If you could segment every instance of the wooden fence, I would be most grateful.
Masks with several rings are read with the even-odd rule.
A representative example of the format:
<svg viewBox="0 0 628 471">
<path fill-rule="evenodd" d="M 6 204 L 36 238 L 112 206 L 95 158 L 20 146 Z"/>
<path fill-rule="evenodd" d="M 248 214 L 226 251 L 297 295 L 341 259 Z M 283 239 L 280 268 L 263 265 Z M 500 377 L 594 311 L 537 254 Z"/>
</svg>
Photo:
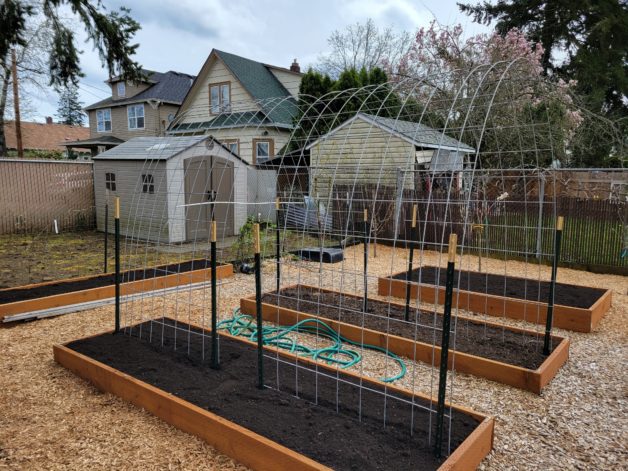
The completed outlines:
<svg viewBox="0 0 628 471">
<path fill-rule="evenodd" d="M 0 159 L 0 234 L 24 233 L 42 231 L 49 232 L 54 230 L 55 219 L 59 230 L 93 229 L 95 225 L 93 169 L 91 162 L 77 162 Z"/>
<path fill-rule="evenodd" d="M 447 243 L 448 234 L 455 231 L 464 250 L 498 258 L 539 259 L 548 264 L 552 257 L 555 216 L 560 215 L 566 217 L 560 261 L 562 265 L 628 274 L 628 202 L 621 200 L 587 199 L 568 196 L 553 196 L 542 201 L 536 200 L 509 199 L 492 203 L 489 207 L 483 201 L 473 201 L 461 193 L 446 194 L 434 190 L 429 199 L 406 189 L 400 196 L 394 188 L 371 185 L 356 185 L 350 189 L 338 186 L 334 188 L 331 204 L 334 232 L 341 237 L 348 236 L 361 237 L 364 232 L 362 220 L 363 209 L 368 209 L 374 224 L 371 234 L 377 241 L 404 246 L 410 238 L 410 223 L 413 204 L 418 206 L 418 224 L 415 240 L 427 249 L 441 249 Z M 347 191 L 353 196 L 348 200 Z"/>
</svg>

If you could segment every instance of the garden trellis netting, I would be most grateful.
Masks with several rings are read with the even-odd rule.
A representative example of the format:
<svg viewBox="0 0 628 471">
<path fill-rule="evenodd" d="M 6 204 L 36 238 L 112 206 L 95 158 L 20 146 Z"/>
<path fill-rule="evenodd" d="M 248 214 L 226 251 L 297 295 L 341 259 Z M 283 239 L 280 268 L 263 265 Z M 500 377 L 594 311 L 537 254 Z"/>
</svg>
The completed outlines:
<svg viewBox="0 0 628 471">
<path fill-rule="evenodd" d="M 134 190 L 122 198 L 122 218 L 129 250 L 140 251 L 145 237 L 165 253 L 182 254 L 180 264 L 195 262 L 206 269 L 214 246 L 218 263 L 233 263 L 240 272 L 252 271 L 257 246 L 262 267 L 259 291 L 265 329 L 258 338 L 252 275 L 246 292 L 232 293 L 233 279 L 220 279 L 212 298 L 209 279 L 143 295 L 121 297 L 121 332 L 151 338 L 165 348 L 188 352 L 208 362 L 212 353 L 220 359 L 210 334 L 193 326 L 212 327 L 212 303 L 218 312 L 217 330 L 278 348 L 264 350 L 264 386 L 361 420 L 402 427 L 421 446 L 432 449 L 443 431 L 442 454 L 447 457 L 459 443 L 452 407 L 447 405 L 443 430 L 437 431 L 437 402 L 415 401 L 364 380 L 348 383 L 341 373 L 344 369 L 435 397 L 445 392 L 448 405 L 456 401 L 456 351 L 536 369 L 556 345 L 548 336 L 550 351 L 544 352 L 545 313 L 540 307 L 573 296 L 566 285 L 550 290 L 550 267 L 557 253 L 558 211 L 554 168 L 568 164 L 570 139 L 580 120 L 566 91 L 528 73 L 516 60 L 421 78 L 397 77 L 390 82 L 330 93 L 320 97 L 300 96 L 248 103 L 229 103 L 217 114 L 199 106 L 177 116 L 168 135 L 146 145 L 140 140 L 119 147 L 124 165 L 141 159 L 140 167 L 122 166 L 116 179 L 132 182 Z M 523 318 L 534 326 L 525 331 L 509 329 L 494 314 L 491 322 L 480 323 L 466 316 L 458 302 L 462 292 L 470 289 L 502 299 L 514 297 L 537 304 Z M 378 289 L 382 277 L 420 284 L 425 281 L 445 292 L 448 264 L 454 261 L 453 298 L 449 305 L 408 293 L 400 296 Z M 445 331 L 449 336 L 449 373 L 439 367 Z M 421 346 L 399 353 L 391 346 L 397 336 Z M 147 250 L 141 266 L 122 266 L 123 271 L 155 266 Z M 324 259 L 330 248 L 343 256 L 334 264 Z M 316 359 L 316 366 L 305 368 L 298 358 Z M 450 235 L 457 235 L 457 252 L 451 252 Z M 487 272 L 488 258 L 502 267 Z M 374 394 L 380 399 L 365 404 L 362 397 Z M 451 315 L 451 326 L 443 331 L 448 308 Z M 200 351 L 195 351 L 191 339 L 200 337 Z M 348 404 L 344 389 L 356 390 Z M 295 373 L 290 377 L 280 373 L 282 368 Z M 256 239 L 257 223 L 261 229 L 259 244 Z M 511 259 L 522 262 L 515 271 Z M 180 274 L 175 265 L 166 272 Z M 244 299 L 233 306 L 234 295 Z M 163 336 L 173 328 L 174 337 Z"/>
</svg>

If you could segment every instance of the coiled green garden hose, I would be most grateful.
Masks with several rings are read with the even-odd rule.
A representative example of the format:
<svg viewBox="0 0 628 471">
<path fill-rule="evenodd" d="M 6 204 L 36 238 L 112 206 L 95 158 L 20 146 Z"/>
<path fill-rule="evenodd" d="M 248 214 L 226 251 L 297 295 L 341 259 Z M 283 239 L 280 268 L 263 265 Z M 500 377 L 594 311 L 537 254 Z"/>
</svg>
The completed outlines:
<svg viewBox="0 0 628 471">
<path fill-rule="evenodd" d="M 337 364 L 342 369 L 348 368 L 360 362 L 362 358 L 361 353 L 346 347 L 343 343 L 364 348 L 370 350 L 377 351 L 385 354 L 398 364 L 400 372 L 393 376 L 380 379 L 384 382 L 392 382 L 404 377 L 406 373 L 406 366 L 402 359 L 393 353 L 383 348 L 372 345 L 355 342 L 343 337 L 323 321 L 316 319 L 305 319 L 291 326 L 263 326 L 262 331 L 263 344 L 274 346 L 305 357 L 310 357 L 315 360 L 322 360 L 330 364 Z M 245 337 L 252 341 L 256 341 L 257 335 L 257 326 L 253 316 L 241 314 L 239 309 L 235 309 L 232 317 L 218 323 L 217 330 L 227 330 L 231 335 Z M 310 348 L 287 336 L 295 332 L 299 332 L 317 335 L 331 341 L 333 345 L 322 348 Z"/>
</svg>

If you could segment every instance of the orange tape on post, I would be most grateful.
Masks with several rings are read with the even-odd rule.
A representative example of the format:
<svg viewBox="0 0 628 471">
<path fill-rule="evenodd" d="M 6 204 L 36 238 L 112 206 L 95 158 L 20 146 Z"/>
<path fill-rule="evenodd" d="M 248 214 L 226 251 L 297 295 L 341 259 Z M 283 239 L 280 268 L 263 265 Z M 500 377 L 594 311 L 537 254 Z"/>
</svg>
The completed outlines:
<svg viewBox="0 0 628 471">
<path fill-rule="evenodd" d="M 253 227 L 254 248 L 254 252 L 257 254 L 261 253 L 260 252 L 260 228 L 259 223 L 255 223 Z"/>
</svg>

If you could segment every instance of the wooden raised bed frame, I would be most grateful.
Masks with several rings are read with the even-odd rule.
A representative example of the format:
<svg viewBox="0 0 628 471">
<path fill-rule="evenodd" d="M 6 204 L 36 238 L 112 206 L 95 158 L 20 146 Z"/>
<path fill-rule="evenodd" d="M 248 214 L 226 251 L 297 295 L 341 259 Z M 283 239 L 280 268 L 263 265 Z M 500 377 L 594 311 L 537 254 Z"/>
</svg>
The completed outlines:
<svg viewBox="0 0 628 471">
<path fill-rule="evenodd" d="M 547 303 L 493 295 L 463 290 L 458 291 L 454 287 L 453 305 L 461 309 L 488 315 L 526 321 L 546 325 Z M 553 327 L 580 332 L 591 332 L 611 306 L 612 298 L 612 291 L 608 290 L 589 308 L 583 308 L 554 304 Z M 417 298 L 420 288 L 420 298 L 422 302 L 444 304 L 445 291 L 444 287 L 421 283 L 412 282 L 410 295 L 413 299 Z M 387 277 L 379 277 L 378 282 L 378 294 L 384 296 L 391 296 L 406 299 L 406 281 Z"/>
<path fill-rule="evenodd" d="M 185 432 L 199 437 L 222 453 L 255 470 L 284 471 L 307 470 L 331 470 L 325 466 L 288 448 L 204 409 L 77 352 L 64 345 L 53 345 L 53 353 L 55 361 L 91 383 L 102 391 L 111 393 L 147 411 Z M 474 411 L 465 407 L 447 404 L 457 411 L 470 415 L 480 422 L 476 428 L 439 468 L 439 471 L 474 471 L 493 448 L 494 418 Z M 274 348 L 265 346 L 264 349 L 291 359 L 335 372 L 335 368 Z M 348 372 L 342 373 L 373 385 L 383 386 L 383 382 Z M 412 392 L 396 386 L 385 384 L 390 391 L 412 397 Z M 222 336 L 257 347 L 255 343 L 221 332 Z M 432 401 L 429 396 L 415 392 L 414 397 Z"/>
<path fill-rule="evenodd" d="M 450 349 L 448 365 L 449 370 L 454 364 L 456 371 L 484 378 L 538 394 L 553 378 L 569 357 L 569 339 L 552 335 L 554 349 L 540 367 L 534 370 Z M 440 347 L 411 339 L 366 328 L 363 329 L 354 325 L 262 302 L 262 315 L 265 320 L 283 325 L 292 325 L 303 319 L 321 319 L 341 335 L 355 342 L 362 342 L 384 348 L 397 355 L 429 364 L 440 365 Z M 492 327 L 538 336 L 537 332 L 458 316 L 462 320 Z M 252 315 L 256 312 L 255 297 L 241 298 L 240 308 L 242 313 Z M 336 291 L 301 285 L 302 288 L 334 293 L 340 293 Z M 362 299 L 357 296 L 342 293 L 343 296 Z M 403 309 L 403 305 L 392 303 L 390 305 Z M 291 286 L 285 289 L 296 288 L 298 286 Z"/>
<path fill-rule="evenodd" d="M 7 316 L 93 301 L 115 297 L 115 284 L 105 286 L 59 294 L 9 303 L 0 304 L 0 323 Z M 121 295 L 127 295 L 205 281 L 211 279 L 211 268 L 207 268 L 162 276 L 148 278 L 141 280 L 121 283 Z M 85 280 L 93 277 L 88 276 L 53 281 L 28 285 L 6 289 L 5 290 L 35 288 L 51 284 Z M 217 279 L 233 276 L 233 266 L 229 264 L 221 264 L 216 267 Z"/>
</svg>

